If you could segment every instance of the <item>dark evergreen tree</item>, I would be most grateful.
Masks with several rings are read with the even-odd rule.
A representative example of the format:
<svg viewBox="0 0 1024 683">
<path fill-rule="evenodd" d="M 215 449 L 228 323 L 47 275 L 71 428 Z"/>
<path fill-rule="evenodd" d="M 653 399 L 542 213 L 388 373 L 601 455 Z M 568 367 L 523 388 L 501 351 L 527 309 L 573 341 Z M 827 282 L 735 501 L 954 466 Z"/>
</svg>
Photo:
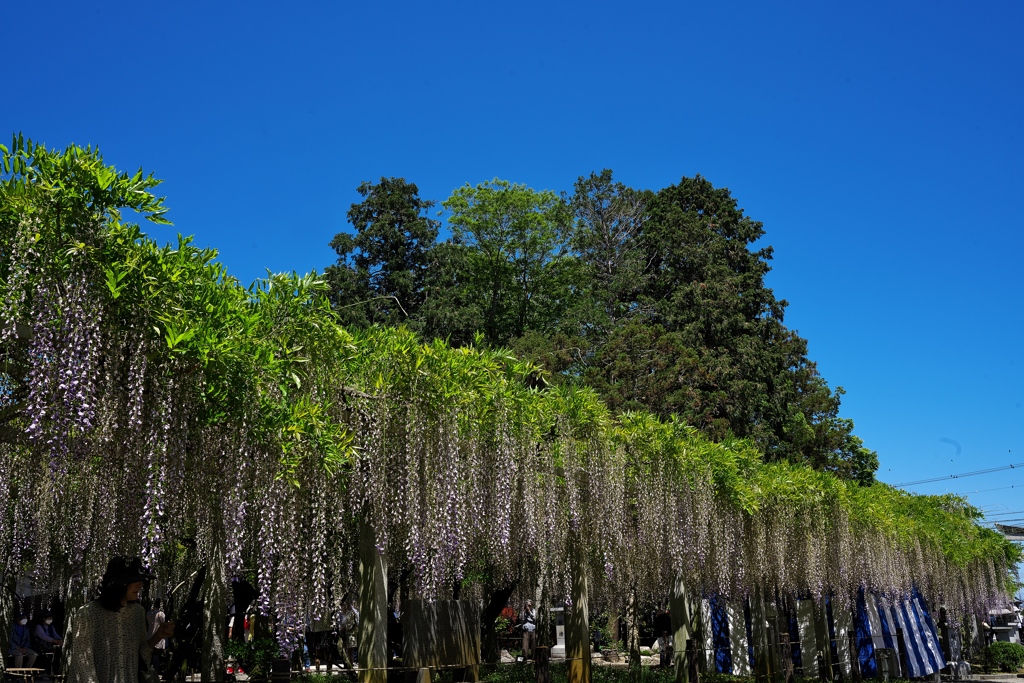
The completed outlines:
<svg viewBox="0 0 1024 683">
<path fill-rule="evenodd" d="M 443 205 L 450 213 L 451 239 L 434 246 L 438 224 L 421 214 L 433 204 L 419 199 L 415 186 L 393 178 L 359 187 L 365 199 L 348 213 L 357 235 L 339 234 L 332 243 L 340 262 L 328 271 L 339 314 L 352 325 L 408 323 L 430 337 L 445 338 L 457 346 L 474 342 L 506 347 L 550 371 L 548 382 L 580 382 L 594 387 L 611 407 L 618 410 L 646 409 L 665 417 L 675 413 L 716 440 L 736 436 L 754 439 L 768 459 L 801 462 L 863 481 L 871 481 L 878 459 L 853 433 L 853 421 L 838 416 L 843 388 L 831 390 L 807 354 L 807 342 L 784 324 L 785 303 L 764 284 L 772 256 L 772 247 L 754 248 L 764 234 L 763 225 L 746 216 L 730 193 L 697 175 L 656 192 L 635 190 L 615 181 L 609 169 L 578 179 L 571 198 L 498 180 L 457 189 Z"/>
<path fill-rule="evenodd" d="M 436 243 L 439 223 L 426 215 L 435 202 L 420 198 L 417 186 L 400 178 L 382 178 L 378 184 L 363 182 L 357 190 L 365 200 L 352 204 L 347 216 L 356 233 L 338 233 L 330 243 L 339 260 L 324 273 L 331 287 L 331 300 L 342 321 L 351 325 L 419 323 L 419 311 L 424 299 L 424 282 L 430 251 Z"/>
</svg>

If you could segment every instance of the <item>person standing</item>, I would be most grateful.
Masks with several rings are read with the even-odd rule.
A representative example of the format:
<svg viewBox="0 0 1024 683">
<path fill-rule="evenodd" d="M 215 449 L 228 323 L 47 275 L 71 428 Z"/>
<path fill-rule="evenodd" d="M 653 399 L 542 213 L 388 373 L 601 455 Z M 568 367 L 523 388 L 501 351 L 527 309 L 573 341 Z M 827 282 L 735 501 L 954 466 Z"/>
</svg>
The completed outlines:
<svg viewBox="0 0 1024 683">
<path fill-rule="evenodd" d="M 153 607 L 147 614 L 148 634 L 148 638 L 152 638 L 163 626 L 167 622 L 166 615 L 161 605 L 161 601 L 158 599 L 153 602 Z M 153 668 L 160 674 L 163 655 L 166 648 L 166 637 L 154 643 L 150 662 Z"/>
<path fill-rule="evenodd" d="M 524 661 L 532 658 L 536 640 L 536 612 L 534 608 L 532 600 L 527 600 L 523 613 L 523 653 Z"/>
<path fill-rule="evenodd" d="M 27 616 L 22 614 L 17 617 L 11 632 L 9 654 L 13 659 L 13 668 L 32 668 L 38 655 L 30 646 L 30 635 Z"/>
<path fill-rule="evenodd" d="M 673 662 L 673 639 L 666 629 L 657 640 L 659 652 L 659 663 L 662 668 L 671 666 Z"/>
<path fill-rule="evenodd" d="M 67 679 L 68 683 L 138 683 L 140 679 L 140 658 L 142 664 L 149 663 L 152 650 L 158 642 L 173 635 L 174 621 L 169 619 L 150 636 L 147 626 L 145 609 L 137 602 L 145 581 L 153 577 L 143 569 L 140 559 L 118 556 L 111 559 L 103 576 L 98 597 L 81 608 L 74 618 L 74 637 Z"/>
</svg>

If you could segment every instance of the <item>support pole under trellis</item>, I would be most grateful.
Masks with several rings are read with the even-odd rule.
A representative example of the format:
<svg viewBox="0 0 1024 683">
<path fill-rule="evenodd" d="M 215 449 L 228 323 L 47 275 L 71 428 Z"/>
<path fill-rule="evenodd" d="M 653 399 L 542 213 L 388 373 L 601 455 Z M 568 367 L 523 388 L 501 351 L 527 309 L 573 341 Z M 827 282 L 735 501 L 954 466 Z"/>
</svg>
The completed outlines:
<svg viewBox="0 0 1024 683">
<path fill-rule="evenodd" d="M 359 545 L 359 570 L 360 586 L 359 595 L 360 617 L 358 629 L 359 639 L 359 683 L 387 683 L 387 565 L 385 555 L 376 548 L 376 533 L 364 514 L 360 524 Z"/>
<path fill-rule="evenodd" d="M 693 655 L 687 647 L 688 642 L 696 636 L 696 625 L 697 611 L 682 579 L 677 577 L 670 598 L 670 614 L 674 646 L 673 655 L 676 683 L 691 683 L 690 666 Z"/>
<path fill-rule="evenodd" d="M 212 521 L 210 533 L 212 541 L 203 590 L 203 632 L 201 656 L 201 682 L 212 683 L 224 680 L 225 664 L 225 619 L 227 615 L 227 599 L 226 554 L 225 535 L 222 522 L 211 514 Z"/>
<path fill-rule="evenodd" d="M 571 567 L 571 605 L 568 616 L 567 650 L 568 666 L 568 683 L 591 683 L 591 659 L 589 629 L 589 609 L 588 586 L 585 563 L 581 560 L 582 550 L 577 548 L 574 552 L 574 560 Z"/>
</svg>

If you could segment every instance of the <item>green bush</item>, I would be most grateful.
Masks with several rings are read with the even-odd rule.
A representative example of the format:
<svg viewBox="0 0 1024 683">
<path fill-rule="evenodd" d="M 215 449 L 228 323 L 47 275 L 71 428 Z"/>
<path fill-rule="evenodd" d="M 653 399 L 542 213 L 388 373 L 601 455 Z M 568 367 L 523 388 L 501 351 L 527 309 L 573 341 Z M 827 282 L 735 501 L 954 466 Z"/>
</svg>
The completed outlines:
<svg viewBox="0 0 1024 683">
<path fill-rule="evenodd" d="M 616 667 L 594 666 L 591 670 L 593 683 L 674 683 L 674 673 L 673 668 L 641 667 L 639 671 Z"/>
<path fill-rule="evenodd" d="M 535 683 L 536 677 L 533 664 L 519 663 L 499 665 L 495 670 L 482 677 L 482 683 Z M 552 665 L 552 669 L 556 668 Z"/>
<path fill-rule="evenodd" d="M 1015 672 L 1024 664 L 1024 646 L 1018 643 L 1000 642 L 994 642 L 987 646 L 984 652 L 984 662 L 987 669 L 997 669 L 1002 672 L 1010 673 Z"/>
<path fill-rule="evenodd" d="M 674 683 L 674 674 L 672 668 L 663 669 L 651 667 L 642 667 L 638 673 L 622 667 L 591 666 L 592 683 Z M 502 665 L 482 678 L 482 683 L 535 683 L 536 677 L 533 663 L 518 663 Z M 552 683 L 567 683 L 568 678 L 566 662 L 559 661 L 550 663 L 551 679 Z"/>
<path fill-rule="evenodd" d="M 273 661 L 279 654 L 279 648 L 273 639 L 267 638 L 256 638 L 249 641 L 240 642 L 236 640 L 229 640 L 226 645 L 226 654 L 240 664 L 246 674 L 251 679 L 263 679 L 269 675 Z"/>
</svg>

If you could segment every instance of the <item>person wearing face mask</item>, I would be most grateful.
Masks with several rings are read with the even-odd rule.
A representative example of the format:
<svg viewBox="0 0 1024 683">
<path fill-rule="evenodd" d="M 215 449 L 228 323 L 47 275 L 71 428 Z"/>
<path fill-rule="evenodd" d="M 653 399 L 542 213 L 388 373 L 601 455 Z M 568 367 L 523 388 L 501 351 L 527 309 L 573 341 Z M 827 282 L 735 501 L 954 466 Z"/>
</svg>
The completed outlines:
<svg viewBox="0 0 1024 683">
<path fill-rule="evenodd" d="M 24 615 L 19 615 L 16 619 L 11 633 L 9 654 L 13 659 L 13 668 L 32 668 L 38 654 L 30 648 L 30 634 L 28 626 L 28 618 Z"/>
<path fill-rule="evenodd" d="M 161 625 L 153 634 L 148 633 L 145 610 L 138 602 L 145 581 L 154 578 L 144 570 L 139 558 L 117 557 L 111 558 L 101 581 L 99 596 L 81 608 L 74 618 L 74 633 L 70 664 L 67 674 L 68 683 L 138 683 L 140 679 L 140 659 L 143 665 L 148 666 L 153 648 L 158 642 L 173 635 L 174 622 L 170 620 Z"/>
<path fill-rule="evenodd" d="M 40 620 L 35 626 L 34 631 L 34 635 L 39 647 L 43 653 L 55 653 L 54 660 L 59 659 L 59 649 L 63 644 L 63 640 L 58 633 L 53 623 L 53 616 L 51 612 L 46 611 L 41 614 Z"/>
</svg>

